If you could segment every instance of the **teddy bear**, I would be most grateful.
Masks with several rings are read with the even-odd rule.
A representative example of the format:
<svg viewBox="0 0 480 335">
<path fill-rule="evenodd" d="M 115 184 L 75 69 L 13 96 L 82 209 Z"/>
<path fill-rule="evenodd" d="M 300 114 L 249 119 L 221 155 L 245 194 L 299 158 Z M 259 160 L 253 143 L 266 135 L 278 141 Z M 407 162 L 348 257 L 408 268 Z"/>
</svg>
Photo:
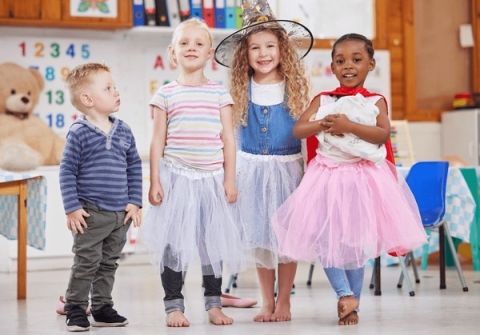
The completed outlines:
<svg viewBox="0 0 480 335">
<path fill-rule="evenodd" d="M 59 165 L 65 145 L 65 139 L 56 133 L 42 120 L 33 114 L 44 86 L 44 81 L 39 71 L 22 67 L 12 62 L 0 63 L 0 169 L 17 172 L 22 171 L 32 170 L 41 165 Z"/>
</svg>

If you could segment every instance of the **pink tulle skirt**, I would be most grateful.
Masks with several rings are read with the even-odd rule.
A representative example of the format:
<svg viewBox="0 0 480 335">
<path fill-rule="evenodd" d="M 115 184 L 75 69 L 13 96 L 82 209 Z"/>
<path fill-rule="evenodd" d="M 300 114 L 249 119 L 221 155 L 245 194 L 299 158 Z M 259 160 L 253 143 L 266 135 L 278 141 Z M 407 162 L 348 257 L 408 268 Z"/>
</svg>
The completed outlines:
<svg viewBox="0 0 480 335">
<path fill-rule="evenodd" d="M 416 202 L 408 186 L 402 177 L 396 175 L 394 166 L 386 160 L 379 168 L 367 160 L 348 164 L 335 162 L 318 154 L 309 164 L 306 172 L 299 186 L 293 193 L 279 208 L 272 218 L 273 228 L 278 239 L 279 254 L 292 259 L 314 263 L 319 260 L 323 267 L 333 267 L 351 269 L 362 267 L 368 260 L 376 257 L 385 252 L 403 254 L 426 243 L 427 237 L 423 228 Z"/>
</svg>

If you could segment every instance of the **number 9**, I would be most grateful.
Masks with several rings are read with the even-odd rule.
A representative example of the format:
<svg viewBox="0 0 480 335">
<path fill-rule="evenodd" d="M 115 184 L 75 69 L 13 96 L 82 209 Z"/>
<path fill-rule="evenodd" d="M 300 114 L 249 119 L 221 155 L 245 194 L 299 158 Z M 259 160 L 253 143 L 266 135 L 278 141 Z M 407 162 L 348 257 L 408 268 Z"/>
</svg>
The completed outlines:
<svg viewBox="0 0 480 335">
<path fill-rule="evenodd" d="M 63 67 L 61 70 L 62 80 L 65 81 L 67 77 L 70 72 L 70 71 L 67 67 Z"/>
</svg>

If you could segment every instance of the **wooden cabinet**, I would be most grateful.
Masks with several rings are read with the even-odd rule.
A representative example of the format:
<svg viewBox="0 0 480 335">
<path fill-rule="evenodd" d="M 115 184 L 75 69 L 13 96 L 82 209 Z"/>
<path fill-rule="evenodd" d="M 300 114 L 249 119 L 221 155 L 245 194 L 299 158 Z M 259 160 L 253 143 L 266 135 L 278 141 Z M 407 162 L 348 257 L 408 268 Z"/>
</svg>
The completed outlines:
<svg viewBox="0 0 480 335">
<path fill-rule="evenodd" d="M 60 28 L 109 29 L 115 29 L 128 28 L 132 27 L 132 0 L 110 0 L 117 1 L 117 17 L 113 18 L 95 17 L 71 16 L 70 11 L 70 0 L 0 0 L 0 25 L 7 26 L 31 26 Z"/>
</svg>

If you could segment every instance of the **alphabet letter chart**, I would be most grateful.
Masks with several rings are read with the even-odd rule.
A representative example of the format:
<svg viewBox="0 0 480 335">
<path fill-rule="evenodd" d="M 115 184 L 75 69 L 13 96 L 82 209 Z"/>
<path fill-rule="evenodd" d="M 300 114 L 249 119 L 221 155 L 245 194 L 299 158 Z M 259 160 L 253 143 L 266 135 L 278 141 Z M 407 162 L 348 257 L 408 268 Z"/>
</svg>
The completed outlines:
<svg viewBox="0 0 480 335">
<path fill-rule="evenodd" d="M 48 124 L 55 131 L 62 134 L 66 134 L 71 124 L 81 114 L 70 104 L 70 98 L 65 86 L 66 75 L 76 66 L 88 62 L 104 62 L 114 73 L 115 69 L 116 59 L 115 47 L 110 40 L 93 39 L 88 35 L 92 32 L 85 32 L 85 38 L 71 37 L 67 38 L 61 37 L 25 36 L 2 36 L 2 50 L 0 54 L 0 63 L 13 62 L 25 68 L 35 68 L 40 72 L 44 80 L 44 88 L 40 95 L 38 104 L 35 108 L 34 113 Z"/>
</svg>

